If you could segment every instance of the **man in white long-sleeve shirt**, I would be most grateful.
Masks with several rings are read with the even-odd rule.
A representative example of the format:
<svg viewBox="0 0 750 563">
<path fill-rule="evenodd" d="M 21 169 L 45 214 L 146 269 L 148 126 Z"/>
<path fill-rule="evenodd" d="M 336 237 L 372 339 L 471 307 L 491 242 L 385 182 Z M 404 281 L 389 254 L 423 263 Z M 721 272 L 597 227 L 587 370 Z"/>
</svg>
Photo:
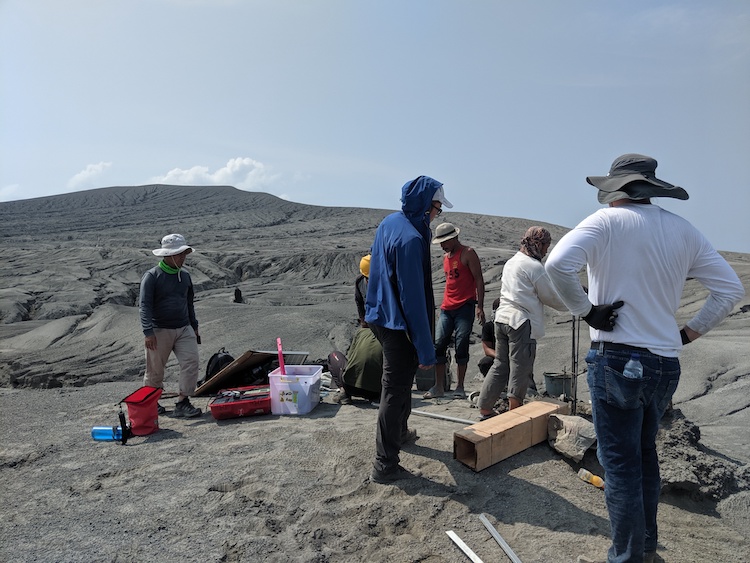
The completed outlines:
<svg viewBox="0 0 750 563">
<path fill-rule="evenodd" d="M 598 443 L 598 457 L 606 473 L 605 495 L 611 524 L 612 543 L 607 558 L 608 562 L 655 561 L 657 545 L 656 513 L 661 485 L 655 440 L 660 419 L 677 386 L 680 373 L 679 354 L 682 347 L 717 326 L 744 296 L 744 289 L 736 273 L 697 229 L 684 219 L 651 203 L 650 197 L 689 198 L 686 190 L 655 178 L 656 159 L 629 153 L 615 160 L 608 175 L 587 177 L 588 183 L 599 189 L 598 202 L 610 205 L 589 216 L 561 239 L 548 258 L 546 271 L 569 310 L 589 322 L 592 344 L 587 357 L 589 388 Z M 675 319 L 686 278 L 696 278 L 710 293 L 701 310 L 680 329 Z M 640 360 L 644 372 L 636 379 L 623 376 L 624 364 L 632 357 Z M 577 275 L 585 264 L 588 272 L 588 295 L 584 290 Z"/>
</svg>

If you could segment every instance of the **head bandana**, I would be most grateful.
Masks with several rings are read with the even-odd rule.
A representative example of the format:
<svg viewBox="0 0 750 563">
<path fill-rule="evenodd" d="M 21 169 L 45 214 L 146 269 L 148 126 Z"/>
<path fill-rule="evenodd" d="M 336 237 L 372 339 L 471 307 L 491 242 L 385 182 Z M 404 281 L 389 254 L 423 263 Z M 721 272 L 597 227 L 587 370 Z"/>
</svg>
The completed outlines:
<svg viewBox="0 0 750 563">
<path fill-rule="evenodd" d="M 551 234 L 545 228 L 537 226 L 531 226 L 526 232 L 521 242 L 520 251 L 526 255 L 541 261 L 542 257 L 542 247 L 551 242 Z"/>
</svg>

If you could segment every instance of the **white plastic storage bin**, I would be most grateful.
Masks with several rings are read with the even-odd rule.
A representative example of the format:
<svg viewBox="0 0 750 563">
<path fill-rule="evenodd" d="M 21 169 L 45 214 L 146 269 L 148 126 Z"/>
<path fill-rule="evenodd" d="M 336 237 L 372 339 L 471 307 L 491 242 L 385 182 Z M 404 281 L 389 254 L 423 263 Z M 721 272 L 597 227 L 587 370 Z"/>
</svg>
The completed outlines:
<svg viewBox="0 0 750 563">
<path fill-rule="evenodd" d="M 291 414 L 296 415 L 309 413 L 316 407 L 320 400 L 320 393 L 322 366 L 318 365 L 285 365 L 285 375 L 280 374 L 280 368 L 269 373 L 269 378 L 271 394 L 271 412 L 275 415 Z"/>
</svg>

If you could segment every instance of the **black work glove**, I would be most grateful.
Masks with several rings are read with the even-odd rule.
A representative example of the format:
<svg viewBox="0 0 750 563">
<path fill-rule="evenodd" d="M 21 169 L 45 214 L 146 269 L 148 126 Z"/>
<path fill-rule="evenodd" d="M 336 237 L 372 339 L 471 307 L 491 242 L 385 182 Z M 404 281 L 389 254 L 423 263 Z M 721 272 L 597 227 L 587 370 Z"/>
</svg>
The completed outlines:
<svg viewBox="0 0 750 563">
<path fill-rule="evenodd" d="M 681 329 L 680 332 L 681 340 L 683 345 L 686 345 L 691 342 L 685 330 L 686 329 Z"/>
<path fill-rule="evenodd" d="M 593 328 L 604 331 L 611 331 L 614 329 L 615 321 L 618 315 L 615 309 L 618 309 L 624 305 L 624 301 L 617 301 L 613 303 L 605 305 L 593 305 L 592 308 L 588 314 L 582 318 Z"/>
</svg>

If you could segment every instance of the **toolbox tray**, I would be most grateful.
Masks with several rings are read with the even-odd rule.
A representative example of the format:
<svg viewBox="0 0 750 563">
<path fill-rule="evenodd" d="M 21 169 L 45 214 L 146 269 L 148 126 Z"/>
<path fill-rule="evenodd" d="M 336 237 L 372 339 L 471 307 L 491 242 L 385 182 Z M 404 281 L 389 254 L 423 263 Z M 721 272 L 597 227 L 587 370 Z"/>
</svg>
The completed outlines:
<svg viewBox="0 0 750 563">
<path fill-rule="evenodd" d="M 241 417 L 262 415 L 271 413 L 271 397 L 269 384 L 259 386 L 250 386 L 226 389 L 222 390 L 213 398 L 209 404 L 212 416 L 218 420 Z"/>
</svg>

